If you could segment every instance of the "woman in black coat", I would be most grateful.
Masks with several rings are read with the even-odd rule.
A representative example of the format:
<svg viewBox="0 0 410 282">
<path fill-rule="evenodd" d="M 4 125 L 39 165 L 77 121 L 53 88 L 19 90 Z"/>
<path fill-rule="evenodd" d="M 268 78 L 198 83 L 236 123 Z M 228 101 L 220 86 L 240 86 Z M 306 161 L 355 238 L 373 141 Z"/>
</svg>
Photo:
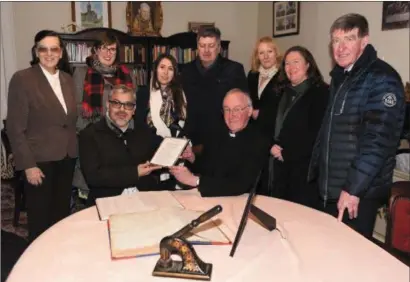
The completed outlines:
<svg viewBox="0 0 410 282">
<path fill-rule="evenodd" d="M 279 76 L 279 82 L 276 89 L 281 95 L 275 120 L 274 143 L 271 149 L 272 160 L 270 170 L 270 179 L 273 189 L 281 198 L 315 208 L 319 198 L 317 186 L 313 183 L 307 183 L 307 175 L 311 154 L 315 140 L 318 134 L 327 105 L 329 93 L 328 86 L 323 80 L 322 76 L 312 55 L 305 47 L 295 46 L 286 51 Z"/>
<path fill-rule="evenodd" d="M 272 112 L 276 112 L 275 109 L 279 100 L 279 96 L 274 93 L 274 85 L 276 84 L 278 76 L 278 70 L 281 62 L 281 58 L 278 46 L 271 37 L 262 37 L 257 41 L 252 54 L 252 68 L 248 74 L 248 87 L 254 110 L 252 115 L 254 119 L 264 122 Z M 271 103 L 276 101 L 276 105 Z"/>
</svg>

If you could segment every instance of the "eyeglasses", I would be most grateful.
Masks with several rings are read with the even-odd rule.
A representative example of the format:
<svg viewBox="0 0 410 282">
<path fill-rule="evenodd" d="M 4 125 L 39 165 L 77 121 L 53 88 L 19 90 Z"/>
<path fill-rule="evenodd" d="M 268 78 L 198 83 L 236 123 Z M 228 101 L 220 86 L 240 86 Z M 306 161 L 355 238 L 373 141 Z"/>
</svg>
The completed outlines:
<svg viewBox="0 0 410 282">
<path fill-rule="evenodd" d="M 37 49 L 38 53 L 45 54 L 49 52 L 50 52 L 50 53 L 55 55 L 60 53 L 61 49 L 60 47 L 52 47 L 50 48 L 42 46 L 41 46 L 37 47 Z"/>
<path fill-rule="evenodd" d="M 108 48 L 105 46 L 103 46 L 100 48 L 101 52 L 107 53 L 110 52 L 111 54 L 115 54 L 117 52 L 117 48 Z"/>
<path fill-rule="evenodd" d="M 231 114 L 229 113 L 237 114 L 243 111 L 249 107 L 251 106 L 249 105 L 246 106 L 241 108 L 242 107 L 236 107 L 232 109 L 228 108 L 223 108 L 222 113 L 225 114 Z"/>
<path fill-rule="evenodd" d="M 109 100 L 110 106 L 111 104 L 113 108 L 117 109 L 121 109 L 121 108 L 123 105 L 124 109 L 130 111 L 134 109 L 136 105 L 137 104 L 129 102 L 123 103 L 122 102 L 115 100 Z"/>
</svg>

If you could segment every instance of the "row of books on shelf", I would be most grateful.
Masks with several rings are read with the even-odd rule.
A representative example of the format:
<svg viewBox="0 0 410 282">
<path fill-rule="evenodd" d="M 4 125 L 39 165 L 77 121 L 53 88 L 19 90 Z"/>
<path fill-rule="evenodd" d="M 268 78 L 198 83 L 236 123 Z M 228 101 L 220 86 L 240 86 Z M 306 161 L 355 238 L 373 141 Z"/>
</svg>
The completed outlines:
<svg viewBox="0 0 410 282">
<path fill-rule="evenodd" d="M 132 69 L 132 74 L 134 78 L 135 76 L 136 82 L 136 84 L 139 86 L 147 85 L 148 75 L 148 71 L 141 67 L 140 67 Z"/>
<path fill-rule="evenodd" d="M 85 63 L 87 57 L 91 55 L 92 47 L 90 47 L 85 43 L 67 43 L 66 46 L 68 57 L 70 62 L 79 63 Z M 120 61 L 126 63 L 141 63 L 141 64 L 145 63 L 146 54 L 145 53 L 145 48 L 138 48 L 133 45 L 128 46 L 128 45 L 121 46 L 119 51 L 120 53 Z M 135 48 L 137 49 L 135 53 Z"/>
<path fill-rule="evenodd" d="M 178 64 L 183 64 L 188 63 L 195 59 L 198 53 L 198 50 L 189 48 L 183 49 L 179 47 L 174 47 L 157 45 L 152 48 L 152 54 L 153 62 L 157 59 L 160 54 L 165 53 L 172 55 L 176 60 Z M 146 48 L 142 46 L 134 45 L 122 45 L 119 50 L 120 54 L 120 61 L 123 63 L 146 64 Z M 91 55 L 92 46 L 91 48 L 85 43 L 70 43 L 72 42 L 66 44 L 66 47 L 68 54 L 69 61 L 73 63 L 85 63 L 87 57 Z M 222 49 L 220 54 L 225 57 L 228 57 L 228 50 Z"/>
<path fill-rule="evenodd" d="M 69 61 L 72 62 L 76 62 L 78 63 L 85 62 L 87 57 L 91 54 L 92 47 L 90 47 L 85 43 L 67 43 L 66 46 Z"/>
</svg>

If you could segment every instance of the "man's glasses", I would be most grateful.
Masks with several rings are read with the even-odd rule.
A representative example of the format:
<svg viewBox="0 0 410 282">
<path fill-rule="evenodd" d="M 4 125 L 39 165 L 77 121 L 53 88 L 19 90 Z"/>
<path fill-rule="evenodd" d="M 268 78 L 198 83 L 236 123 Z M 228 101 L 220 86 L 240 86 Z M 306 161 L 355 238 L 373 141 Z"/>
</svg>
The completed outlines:
<svg viewBox="0 0 410 282">
<path fill-rule="evenodd" d="M 52 47 L 50 48 L 42 46 L 41 46 L 37 47 L 37 49 L 38 53 L 45 54 L 49 52 L 52 54 L 56 55 L 60 53 L 61 49 L 60 47 Z"/>
<path fill-rule="evenodd" d="M 103 46 L 100 48 L 101 52 L 108 53 L 108 52 L 112 54 L 115 54 L 117 52 L 117 48 L 108 48 L 105 46 Z"/>
<path fill-rule="evenodd" d="M 240 113 L 249 107 L 249 105 L 248 105 L 244 107 L 236 107 L 232 109 L 228 108 L 223 108 L 222 113 L 225 114 L 236 114 Z"/>
<path fill-rule="evenodd" d="M 110 105 L 114 108 L 117 109 L 121 109 L 122 105 L 124 108 L 124 109 L 130 111 L 134 109 L 136 105 L 135 103 L 129 102 L 123 103 L 119 101 L 115 100 L 109 100 Z"/>
</svg>

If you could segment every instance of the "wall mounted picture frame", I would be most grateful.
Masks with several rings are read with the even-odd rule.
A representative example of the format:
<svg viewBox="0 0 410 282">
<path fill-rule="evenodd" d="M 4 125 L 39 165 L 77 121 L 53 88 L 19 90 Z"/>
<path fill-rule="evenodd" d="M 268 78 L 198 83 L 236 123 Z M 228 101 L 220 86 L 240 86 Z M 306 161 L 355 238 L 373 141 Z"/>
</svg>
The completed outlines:
<svg viewBox="0 0 410 282">
<path fill-rule="evenodd" d="M 209 22 L 189 22 L 188 25 L 188 31 L 197 33 L 201 27 L 215 27 L 215 22 L 211 23 Z"/>
<path fill-rule="evenodd" d="M 112 27 L 111 10 L 111 2 L 107 1 L 86 1 L 84 2 L 72 1 L 71 4 L 72 22 L 76 25 L 72 28 L 74 32 L 78 28 L 82 29 L 91 28 L 105 27 L 110 28 Z"/>
<path fill-rule="evenodd" d="M 410 28 L 410 2 L 406 1 L 391 1 L 387 2 L 383 2 L 382 23 L 382 31 L 390 30 L 406 28 Z"/>
<path fill-rule="evenodd" d="M 277 1 L 273 3 L 273 37 L 278 37 L 295 35 L 299 34 L 300 28 L 300 2 L 294 1 Z"/>
<path fill-rule="evenodd" d="M 162 6 L 160 1 L 154 1 L 150 2 L 146 1 L 127 1 L 126 15 L 126 19 L 128 28 L 128 33 L 135 36 L 161 36 L 161 31 L 163 23 L 163 13 Z"/>
</svg>

